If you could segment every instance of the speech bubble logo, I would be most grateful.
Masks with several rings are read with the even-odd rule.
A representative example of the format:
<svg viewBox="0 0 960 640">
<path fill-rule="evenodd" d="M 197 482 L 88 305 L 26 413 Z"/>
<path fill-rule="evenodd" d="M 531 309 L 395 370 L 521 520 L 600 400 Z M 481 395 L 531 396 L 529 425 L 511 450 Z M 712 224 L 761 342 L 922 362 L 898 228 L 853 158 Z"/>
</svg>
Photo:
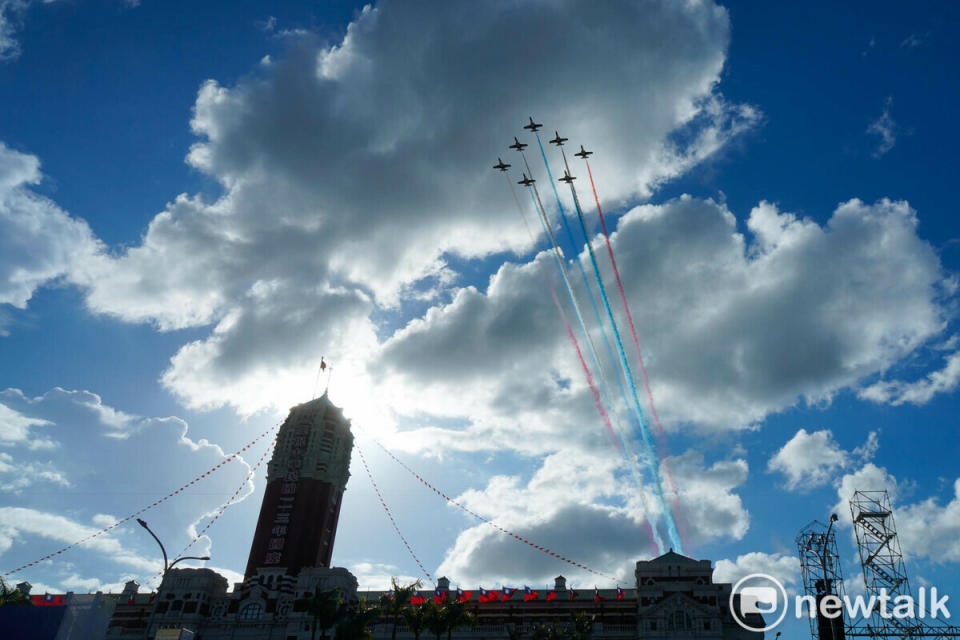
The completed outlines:
<svg viewBox="0 0 960 640">
<path fill-rule="evenodd" d="M 754 573 L 740 579 L 732 588 L 729 600 L 729 606 L 732 616 L 739 626 L 751 632 L 765 632 L 779 625 L 783 620 L 787 612 L 787 594 L 782 584 L 775 578 L 769 575 L 761 573 Z M 761 627 L 749 624 L 746 620 L 746 616 L 753 614 L 768 615 L 773 616 L 781 606 L 782 602 L 782 610 L 774 622 Z M 749 585 L 745 585 L 749 581 L 753 582 Z M 739 607 L 735 604 L 739 599 Z"/>
</svg>

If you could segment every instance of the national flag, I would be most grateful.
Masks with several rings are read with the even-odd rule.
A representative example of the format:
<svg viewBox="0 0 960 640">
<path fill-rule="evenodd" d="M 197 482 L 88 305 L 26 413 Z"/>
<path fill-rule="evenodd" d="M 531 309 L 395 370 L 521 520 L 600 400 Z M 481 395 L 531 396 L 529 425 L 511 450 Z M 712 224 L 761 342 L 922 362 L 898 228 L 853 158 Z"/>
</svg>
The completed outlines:
<svg viewBox="0 0 960 640">
<path fill-rule="evenodd" d="M 624 594 L 623 589 L 618 586 L 617 589 L 617 600 L 623 600 Z"/>
<path fill-rule="evenodd" d="M 572 600 L 576 599 L 579 594 L 574 590 L 570 589 L 569 599 Z"/>
<path fill-rule="evenodd" d="M 503 587 L 501 591 L 501 600 L 505 601 L 510 599 L 516 590 L 516 588 Z"/>
<path fill-rule="evenodd" d="M 464 592 L 461 588 L 458 587 L 456 592 L 457 596 L 457 601 L 461 602 L 472 601 L 472 591 L 468 591 Z"/>
<path fill-rule="evenodd" d="M 447 592 L 439 587 L 435 589 L 434 596 L 434 603 L 443 604 L 446 600 Z"/>
<path fill-rule="evenodd" d="M 411 596 L 410 601 L 411 605 L 420 605 L 426 603 L 426 598 L 420 593 L 416 593 Z"/>
<path fill-rule="evenodd" d="M 538 600 L 539 592 L 535 590 L 531 590 L 529 586 L 524 586 L 524 600 L 525 602 L 533 600 Z"/>
<path fill-rule="evenodd" d="M 35 606 L 65 606 L 65 600 L 63 595 L 58 595 L 46 594 L 42 596 L 36 595 L 30 597 Z"/>
<path fill-rule="evenodd" d="M 499 591 L 495 590 L 491 591 L 484 589 L 480 587 L 478 601 L 482 603 L 498 601 L 500 599 L 500 595 Z"/>
<path fill-rule="evenodd" d="M 546 597 L 547 602 L 548 601 L 555 601 L 556 599 L 556 591 L 552 590 L 550 591 L 549 591 Z"/>
<path fill-rule="evenodd" d="M 595 603 L 607 599 L 604 597 L 600 596 L 599 589 L 595 587 L 594 599 Z"/>
</svg>

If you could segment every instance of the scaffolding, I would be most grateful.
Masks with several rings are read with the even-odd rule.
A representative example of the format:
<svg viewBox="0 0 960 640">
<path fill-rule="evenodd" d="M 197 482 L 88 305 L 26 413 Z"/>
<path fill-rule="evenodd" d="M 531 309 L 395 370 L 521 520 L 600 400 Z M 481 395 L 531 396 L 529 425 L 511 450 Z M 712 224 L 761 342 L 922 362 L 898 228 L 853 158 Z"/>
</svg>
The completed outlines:
<svg viewBox="0 0 960 640">
<path fill-rule="evenodd" d="M 800 531 L 795 541 L 799 552 L 804 593 L 813 597 L 813 614 L 809 618 L 811 637 L 815 640 L 842 640 L 846 637 L 843 615 L 835 619 L 825 618 L 819 614 L 820 602 L 828 595 L 837 596 L 841 601 L 846 600 L 842 573 L 835 535 L 831 527 L 838 518 L 832 514 L 829 526 L 815 520 Z"/>
</svg>

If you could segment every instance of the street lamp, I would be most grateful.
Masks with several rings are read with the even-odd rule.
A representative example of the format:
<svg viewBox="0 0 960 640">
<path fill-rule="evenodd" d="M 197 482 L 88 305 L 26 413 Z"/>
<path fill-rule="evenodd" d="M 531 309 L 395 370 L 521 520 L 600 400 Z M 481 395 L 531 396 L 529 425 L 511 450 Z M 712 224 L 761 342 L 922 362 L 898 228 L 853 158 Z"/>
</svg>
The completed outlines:
<svg viewBox="0 0 960 640">
<path fill-rule="evenodd" d="M 164 563 L 164 569 L 163 574 L 165 575 L 174 565 L 183 560 L 187 560 L 191 559 L 207 561 L 211 558 L 208 556 L 183 556 L 176 559 L 171 563 L 168 563 L 168 557 L 164 547 L 159 539 L 149 527 L 145 521 L 137 517 L 137 522 L 154 538 L 160 547 L 163 555 Z"/>
</svg>

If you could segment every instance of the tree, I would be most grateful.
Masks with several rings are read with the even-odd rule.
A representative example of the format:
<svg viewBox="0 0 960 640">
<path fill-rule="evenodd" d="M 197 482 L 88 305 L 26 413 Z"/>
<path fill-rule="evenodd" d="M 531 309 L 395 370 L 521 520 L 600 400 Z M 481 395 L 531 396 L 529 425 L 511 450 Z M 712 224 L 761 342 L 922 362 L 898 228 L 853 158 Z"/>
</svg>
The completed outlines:
<svg viewBox="0 0 960 640">
<path fill-rule="evenodd" d="M 414 640 L 419 640 L 421 634 L 424 629 L 427 610 L 427 604 L 407 606 L 402 612 L 403 618 L 408 628 L 414 634 Z"/>
<path fill-rule="evenodd" d="M 596 616 L 592 614 L 587 614 L 584 610 L 575 614 L 571 612 L 571 628 L 574 640 L 590 640 L 593 632 L 593 628 Z"/>
<path fill-rule="evenodd" d="M 312 640 L 316 640 L 316 631 L 320 628 L 322 640 L 326 640 L 328 630 L 336 626 L 344 616 L 345 610 L 341 588 L 326 590 L 321 589 L 320 585 L 317 585 L 311 597 L 307 602 L 306 610 L 312 617 L 313 621 L 311 635 Z"/>
<path fill-rule="evenodd" d="M 336 640 L 369 640 L 373 637 L 370 628 L 380 617 L 380 610 L 376 607 L 369 606 L 366 599 L 362 599 L 353 607 L 348 607 L 341 621 L 336 626 Z"/>
<path fill-rule="evenodd" d="M 434 634 L 436 640 L 441 640 L 441 636 L 448 631 L 448 621 L 445 612 L 445 607 L 437 603 L 431 601 L 422 605 L 423 611 L 423 623 L 426 628 Z"/>
<path fill-rule="evenodd" d="M 4 580 L 0 577 L 0 606 L 15 605 L 32 605 L 31 599 L 18 589 L 8 586 Z"/>
<path fill-rule="evenodd" d="M 477 622 L 477 618 L 467 607 L 466 603 L 454 601 L 446 603 L 443 608 L 443 614 L 445 621 L 447 640 L 451 639 L 452 632 L 458 628 L 475 626 Z"/>
<path fill-rule="evenodd" d="M 391 619 L 392 625 L 391 640 L 396 640 L 398 622 L 404 615 L 404 611 L 409 608 L 411 599 L 416 590 L 420 588 L 422 583 L 419 579 L 409 585 L 403 586 L 399 585 L 395 577 L 391 579 L 392 591 L 391 596 L 386 596 L 381 599 L 380 605 L 381 611 Z"/>
</svg>

